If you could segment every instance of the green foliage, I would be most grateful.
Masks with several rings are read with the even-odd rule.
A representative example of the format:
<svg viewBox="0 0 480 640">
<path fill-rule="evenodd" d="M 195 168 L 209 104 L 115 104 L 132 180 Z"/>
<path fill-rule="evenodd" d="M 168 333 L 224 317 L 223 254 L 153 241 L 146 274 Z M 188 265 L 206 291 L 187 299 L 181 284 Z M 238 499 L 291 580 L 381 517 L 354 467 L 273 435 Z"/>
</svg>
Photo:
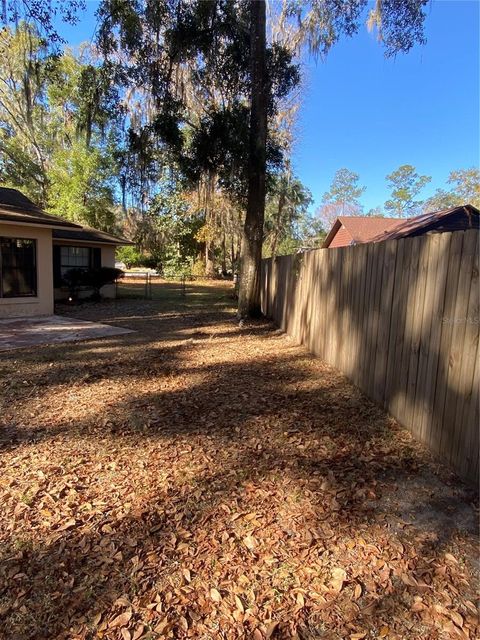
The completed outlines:
<svg viewBox="0 0 480 640">
<path fill-rule="evenodd" d="M 198 260 L 197 258 L 193 264 L 191 270 L 191 274 L 192 276 L 201 277 L 205 276 L 206 270 L 205 266 L 205 262 L 202 260 Z"/>
<path fill-rule="evenodd" d="M 347 209 L 355 209 L 361 212 L 361 204 L 359 199 L 365 191 L 367 187 L 359 186 L 359 175 L 345 168 L 340 168 L 335 174 L 329 191 L 324 194 L 323 199 L 324 203 L 332 203 L 340 206 L 341 215 L 344 215 Z"/>
<path fill-rule="evenodd" d="M 359 185 L 359 175 L 345 168 L 338 169 L 334 176 L 329 190 L 324 194 L 322 202 L 317 211 L 317 216 L 323 228 L 329 230 L 335 222 L 338 217 L 344 215 L 362 215 L 362 206 L 359 199 L 367 188 Z"/>
<path fill-rule="evenodd" d="M 117 247 L 116 251 L 115 256 L 116 261 L 124 263 L 128 269 L 142 265 L 142 259 L 143 257 L 136 247 L 132 246 L 123 246 L 121 247 Z"/>
<path fill-rule="evenodd" d="M 75 25 L 78 21 L 81 10 L 85 8 L 85 0 L 4 0 L 2 4 L 2 10 L 0 13 L 0 21 L 5 25 L 17 25 L 23 21 L 27 21 L 33 25 L 42 33 L 46 43 L 51 46 L 56 47 L 63 42 L 55 23 L 60 20 L 71 25 Z"/>
<path fill-rule="evenodd" d="M 89 288 L 93 290 L 92 299 L 99 299 L 101 296 L 100 291 L 102 287 L 108 284 L 112 284 L 118 279 L 124 276 L 124 272 L 117 268 L 105 267 L 97 267 L 99 268 L 82 269 L 76 268 L 70 269 L 63 275 L 63 280 L 68 287 L 70 296 L 74 299 L 78 298 L 78 293 L 81 287 Z"/>
<path fill-rule="evenodd" d="M 157 185 L 158 190 L 151 200 L 145 211 L 129 212 L 129 235 L 136 241 L 137 248 L 126 247 L 117 252 L 117 258 L 122 260 L 129 266 L 142 266 L 155 269 L 167 275 L 179 274 L 185 271 L 189 272 L 191 264 L 200 251 L 200 244 L 197 237 L 203 222 L 197 211 L 192 211 L 182 186 L 182 182 L 174 167 L 168 171 L 164 171 Z"/>
<path fill-rule="evenodd" d="M 92 299 L 100 299 L 101 296 L 100 291 L 103 286 L 115 283 L 116 280 L 123 277 L 124 273 L 122 270 L 110 267 L 97 267 L 99 268 L 94 268 L 84 271 L 81 280 L 82 285 L 93 289 Z"/>
<path fill-rule="evenodd" d="M 452 187 L 449 191 L 442 189 L 437 189 L 432 197 L 426 200 L 424 204 L 424 212 L 432 211 L 444 209 L 467 204 L 471 204 L 479 208 L 480 206 L 480 171 L 477 167 L 476 168 L 462 169 L 451 171 L 447 181 Z"/>
<path fill-rule="evenodd" d="M 383 207 L 378 206 L 368 210 L 368 211 L 365 215 L 368 217 L 385 217 L 385 214 L 382 208 Z"/>
<path fill-rule="evenodd" d="M 293 176 L 288 171 L 274 178 L 266 204 L 264 231 L 265 239 L 263 255 L 267 257 L 283 254 L 291 253 L 302 244 L 306 234 L 309 220 L 308 209 L 312 202 L 312 196 L 309 190 L 303 185 L 299 179 Z"/>
<path fill-rule="evenodd" d="M 98 148 L 87 148 L 83 142 L 74 142 L 70 148 L 57 150 L 52 156 L 52 164 L 47 173 L 49 184 L 48 209 L 50 213 L 99 229 L 110 230 L 114 227 L 113 194 L 109 172 L 108 160 Z"/>
<path fill-rule="evenodd" d="M 216 174 L 221 187 L 239 202 L 246 203 L 249 133 L 250 69 L 249 4 L 244 0 L 221 0 L 214 2 L 177 3 L 172 0 L 159 0 L 154 11 L 150 5 L 127 5 L 121 0 L 103 0 L 100 7 L 99 43 L 108 59 L 111 53 L 119 48 L 127 53 L 127 62 L 123 68 L 126 87 L 137 87 L 140 76 L 155 106 L 146 119 L 134 124 L 130 136 L 129 147 L 133 152 L 132 146 L 140 137 L 150 152 L 144 159 L 151 167 L 156 161 L 155 147 L 165 149 L 191 184 L 195 184 L 205 175 Z M 271 118 L 275 116 L 279 103 L 299 81 L 299 70 L 287 49 L 275 43 L 268 47 L 267 62 L 269 85 L 268 111 Z M 283 152 L 276 136 L 269 135 L 267 161 L 272 176 L 282 166 Z M 181 75 L 184 89 L 180 100 L 177 77 L 172 69 Z"/>
<path fill-rule="evenodd" d="M 451 191 L 447 191 L 443 189 L 437 189 L 433 195 L 424 202 L 423 207 L 423 212 L 430 212 L 450 208 L 461 204 L 461 200 L 457 194 Z"/>
<path fill-rule="evenodd" d="M 470 203 L 480 209 L 480 170 L 474 167 L 467 169 L 462 169 L 450 172 L 448 182 L 453 185 L 453 191 L 458 197 L 460 204 L 465 204 Z"/>
<path fill-rule="evenodd" d="M 391 199 L 385 203 L 385 210 L 390 214 L 399 217 L 410 217 L 420 213 L 423 201 L 416 199 L 422 190 L 431 180 L 431 176 L 422 175 L 418 174 L 414 166 L 410 165 L 403 165 L 386 177 L 390 189 L 392 190 Z"/>
<path fill-rule="evenodd" d="M 48 55 L 46 47 L 35 28 L 22 23 L 15 31 L 5 28 L 0 31 L 0 76 L 2 80 L 0 86 L 0 178 L 3 183 L 23 189 L 28 195 L 41 204 L 45 201 L 47 185 L 46 172 L 47 157 L 52 145 L 47 128 L 48 112 L 45 87 L 48 71 Z"/>
<path fill-rule="evenodd" d="M 51 213 L 101 229 L 110 230 L 113 226 L 113 179 L 115 170 L 111 152 L 104 143 L 104 132 L 114 126 L 113 107 L 115 93 L 105 71 L 76 57 L 68 50 L 56 55 L 50 54 L 36 27 L 22 23 L 14 31 L 6 28 L 0 33 L 0 75 L 3 81 L 0 86 L 0 179 L 2 183 L 19 189 L 41 206 L 48 208 Z M 90 54 L 87 47 L 81 55 L 85 57 Z"/>
</svg>

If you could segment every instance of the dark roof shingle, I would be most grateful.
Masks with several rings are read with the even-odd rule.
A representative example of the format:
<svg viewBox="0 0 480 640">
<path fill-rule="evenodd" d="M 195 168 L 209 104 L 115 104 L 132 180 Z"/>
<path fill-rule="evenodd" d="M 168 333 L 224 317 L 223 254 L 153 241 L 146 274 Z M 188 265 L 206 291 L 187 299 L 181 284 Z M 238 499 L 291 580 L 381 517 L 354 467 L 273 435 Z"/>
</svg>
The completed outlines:
<svg viewBox="0 0 480 640">
<path fill-rule="evenodd" d="M 395 239 L 417 235 L 439 226 L 449 218 L 460 216 L 464 217 L 466 224 L 458 226 L 458 230 L 465 228 L 478 228 L 478 224 L 479 210 L 471 204 L 467 204 L 446 209 L 430 212 L 411 218 L 400 220 L 401 224 L 371 239 L 374 242 L 390 239 Z M 443 230 L 455 230 L 456 224 L 450 229 L 446 228 Z"/>
<path fill-rule="evenodd" d="M 35 205 L 32 201 L 18 190 L 10 188 L 0 187 L 0 221 L 16 223 L 22 223 L 37 224 L 49 226 L 56 226 L 74 228 L 78 228 L 80 225 L 70 222 L 56 216 L 48 214 L 39 207 Z"/>
<path fill-rule="evenodd" d="M 479 227 L 479 210 L 472 205 L 467 204 L 447 209 L 431 212 L 410 218 L 393 218 L 354 216 L 340 216 L 332 227 L 323 244 L 324 249 L 329 247 L 342 225 L 347 229 L 354 243 L 378 242 L 390 239 L 396 239 L 418 235 L 432 230 L 443 231 L 451 231 Z"/>
<path fill-rule="evenodd" d="M 83 242 L 91 242 L 115 245 L 133 245 L 134 243 L 121 237 L 110 234 L 106 232 L 87 227 L 82 227 L 78 229 L 53 229 L 53 240 L 67 240 Z"/>
<path fill-rule="evenodd" d="M 39 224 L 53 227 L 53 238 L 83 242 L 91 242 L 114 245 L 124 245 L 135 244 L 127 240 L 105 232 L 73 223 L 56 216 L 48 214 L 35 204 L 26 196 L 16 189 L 0 187 L 0 221 L 33 224 Z"/>
</svg>

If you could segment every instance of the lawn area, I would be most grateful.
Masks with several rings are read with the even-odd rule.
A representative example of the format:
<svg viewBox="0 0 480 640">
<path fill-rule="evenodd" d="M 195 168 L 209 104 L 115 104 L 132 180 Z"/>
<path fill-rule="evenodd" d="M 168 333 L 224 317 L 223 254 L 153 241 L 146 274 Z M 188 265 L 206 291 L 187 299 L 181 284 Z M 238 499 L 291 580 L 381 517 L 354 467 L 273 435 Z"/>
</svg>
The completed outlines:
<svg viewBox="0 0 480 640">
<path fill-rule="evenodd" d="M 0 639 L 146 639 L 160 638 L 249 639 L 478 638 L 475 598 L 478 581 L 476 510 L 473 495 L 411 439 L 410 435 L 336 371 L 315 358 L 265 321 L 237 326 L 230 283 L 189 284 L 186 297 L 173 282 L 151 300 L 127 299 L 58 309 L 61 314 L 133 329 L 135 333 L 84 342 L 59 344 L 3 353 L 0 362 L 1 400 L 0 435 Z"/>
</svg>

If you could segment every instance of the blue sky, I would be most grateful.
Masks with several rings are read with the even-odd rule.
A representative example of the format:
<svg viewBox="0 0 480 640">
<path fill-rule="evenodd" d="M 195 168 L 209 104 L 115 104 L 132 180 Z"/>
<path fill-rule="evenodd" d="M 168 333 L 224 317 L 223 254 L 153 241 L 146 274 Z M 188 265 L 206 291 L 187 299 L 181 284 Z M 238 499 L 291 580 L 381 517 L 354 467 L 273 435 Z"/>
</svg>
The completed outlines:
<svg viewBox="0 0 480 640">
<path fill-rule="evenodd" d="M 413 164 L 421 174 L 432 175 L 432 180 L 422 195 L 428 197 L 436 188 L 444 187 L 450 170 L 479 165 L 479 58 L 479 0 L 433 0 L 427 10 L 426 31 L 427 43 L 393 59 L 386 59 L 374 35 L 363 26 L 357 35 L 349 39 L 342 39 L 331 51 L 325 62 L 308 62 L 306 69 L 306 85 L 297 129 L 298 135 L 294 155 L 294 168 L 300 178 L 312 192 L 315 200 L 314 209 L 318 206 L 336 170 L 344 166 L 360 174 L 361 183 L 367 187 L 362 201 L 366 210 L 384 203 L 389 196 L 385 176 L 402 164 Z M 94 15 L 98 2 L 87 0 L 87 8 L 76 27 L 59 25 L 62 34 L 73 46 L 93 36 L 96 21 Z"/>
</svg>

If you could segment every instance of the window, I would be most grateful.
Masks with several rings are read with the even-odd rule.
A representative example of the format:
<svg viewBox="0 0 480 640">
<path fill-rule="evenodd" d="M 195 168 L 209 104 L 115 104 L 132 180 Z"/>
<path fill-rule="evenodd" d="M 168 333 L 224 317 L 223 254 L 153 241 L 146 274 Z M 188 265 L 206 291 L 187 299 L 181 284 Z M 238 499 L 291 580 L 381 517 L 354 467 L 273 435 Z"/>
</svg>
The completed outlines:
<svg viewBox="0 0 480 640">
<path fill-rule="evenodd" d="M 69 269 L 88 269 L 91 265 L 91 251 L 89 247 L 61 246 L 60 249 L 60 269 L 62 278 Z"/>
<path fill-rule="evenodd" d="M 0 237 L 0 297 L 6 298 L 36 296 L 37 292 L 36 249 L 36 241 L 32 239 L 10 238 Z"/>
</svg>

